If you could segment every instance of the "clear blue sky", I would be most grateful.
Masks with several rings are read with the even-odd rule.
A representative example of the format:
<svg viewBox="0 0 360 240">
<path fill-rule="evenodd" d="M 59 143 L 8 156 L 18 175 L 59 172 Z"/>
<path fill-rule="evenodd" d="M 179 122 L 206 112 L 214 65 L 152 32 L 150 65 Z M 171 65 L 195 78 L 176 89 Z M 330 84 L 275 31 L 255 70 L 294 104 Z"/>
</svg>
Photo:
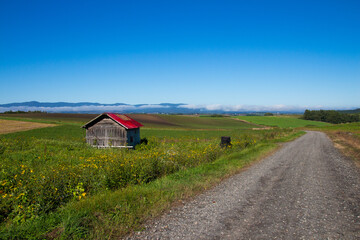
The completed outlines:
<svg viewBox="0 0 360 240">
<path fill-rule="evenodd" d="M 343 107 L 360 107 L 360 1 L 315 1 L 225 1 L 107 1 L 26 1 L 0 0 L 0 103 L 20 102 L 33 100 L 51 102 L 61 101 L 76 102 L 87 101 L 105 103 L 121 102 L 130 104 L 171 102 L 192 104 L 255 105 L 269 106 L 274 105 Z"/>
</svg>

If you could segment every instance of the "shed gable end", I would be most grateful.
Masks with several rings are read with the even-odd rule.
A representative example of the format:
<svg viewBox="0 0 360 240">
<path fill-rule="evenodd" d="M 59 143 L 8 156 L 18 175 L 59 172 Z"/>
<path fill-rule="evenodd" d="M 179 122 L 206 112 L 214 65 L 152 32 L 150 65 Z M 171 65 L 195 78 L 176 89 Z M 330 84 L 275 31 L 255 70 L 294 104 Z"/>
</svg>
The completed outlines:
<svg viewBox="0 0 360 240">
<path fill-rule="evenodd" d="M 126 129 L 109 118 L 104 118 L 97 123 L 88 128 L 86 132 L 86 137 L 87 143 L 93 146 L 101 147 L 116 146 L 127 146 L 127 134 Z"/>
</svg>

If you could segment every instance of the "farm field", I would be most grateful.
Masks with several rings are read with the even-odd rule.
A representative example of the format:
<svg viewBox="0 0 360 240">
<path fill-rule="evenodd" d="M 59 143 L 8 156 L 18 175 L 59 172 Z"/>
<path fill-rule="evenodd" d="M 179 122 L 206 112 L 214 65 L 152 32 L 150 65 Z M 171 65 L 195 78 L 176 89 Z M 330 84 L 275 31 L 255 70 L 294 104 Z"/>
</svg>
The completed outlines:
<svg viewBox="0 0 360 240">
<path fill-rule="evenodd" d="M 20 113 L 6 114 L 2 113 L 1 115 L 0 113 L 0 119 L 15 120 L 16 120 L 45 123 L 59 124 L 66 123 L 79 123 L 77 124 L 85 123 L 91 119 L 96 117 L 99 114 L 74 114 L 52 113 Z"/>
<path fill-rule="evenodd" d="M 288 116 L 239 116 L 235 117 L 235 118 L 243 120 L 247 122 L 248 122 L 261 125 L 273 127 L 288 128 L 306 127 L 315 126 L 319 127 L 324 126 L 330 126 L 331 124 L 323 122 L 305 120 L 297 118 L 298 117 Z"/>
<path fill-rule="evenodd" d="M 251 129 L 259 126 L 249 123 L 240 122 L 230 117 L 217 117 L 205 116 L 201 117 L 197 116 L 192 116 L 172 115 L 160 115 L 161 118 L 167 121 L 182 127 L 182 128 L 197 129 Z"/>
<path fill-rule="evenodd" d="M 313 127 L 311 128 L 325 131 L 335 131 L 350 132 L 360 137 L 360 122 L 355 122 L 353 123 L 337 124 L 326 126 L 318 127 L 320 128 Z"/>
<path fill-rule="evenodd" d="M 38 128 L 50 127 L 55 126 L 54 124 L 50 124 L 42 123 L 30 122 L 32 123 L 22 121 L 6 120 L 0 119 L 0 134 L 4 134 L 14 132 L 25 131 Z"/>
<path fill-rule="evenodd" d="M 253 124 L 241 122 L 228 117 L 205 117 L 181 115 L 171 115 L 149 114 L 128 114 L 130 117 L 143 124 L 145 128 L 179 129 L 250 129 L 257 126 Z M 29 121 L 45 123 L 54 123 L 59 124 L 68 123 L 77 124 L 80 126 L 84 124 L 99 115 L 97 114 L 74 114 L 52 113 L 17 113 L 15 114 L 0 114 L 0 119 Z"/>
<path fill-rule="evenodd" d="M 289 136 L 293 136 L 296 132 L 290 129 L 251 131 L 253 125 L 229 118 L 221 117 L 195 117 L 185 116 L 139 115 L 131 116 L 138 120 L 143 119 L 149 124 L 141 130 L 141 137 L 146 137 L 149 141 L 148 145 L 140 146 L 134 151 L 122 149 L 97 149 L 87 146 L 85 142 L 85 130 L 81 128 L 82 124 L 90 120 L 93 116 L 85 117 L 77 115 L 68 116 L 60 115 L 53 115 L 43 119 L 37 117 L 25 115 L 15 117 L 21 119 L 25 119 L 30 126 L 34 121 L 45 122 L 57 122 L 57 126 L 0 135 L 0 191 L 2 195 L 0 202 L 0 238 L 8 238 L 13 235 L 17 238 L 25 238 L 29 237 L 42 238 L 52 229 L 64 224 L 65 217 L 60 209 L 72 209 L 73 204 L 89 204 L 100 196 L 107 198 L 127 189 L 131 189 L 135 186 L 144 186 L 163 178 L 175 174 L 211 164 L 221 158 L 248 151 L 266 151 L 272 143 Z M 125 215 L 125 223 L 117 222 L 123 234 L 133 225 L 138 225 L 137 220 Z M 232 148 L 221 148 L 219 144 L 221 136 L 232 136 Z M 172 196 L 178 196 L 174 199 L 187 195 L 181 191 L 189 191 L 182 189 L 179 193 L 161 193 L 161 198 L 165 194 L 170 194 L 166 206 L 173 201 Z M 83 237 L 93 233 L 94 229 L 90 226 L 77 235 Z M 107 214 L 118 206 L 109 204 L 113 207 L 102 210 Z M 65 227 L 65 232 L 57 235 L 70 236 Z M 210 179 L 200 184 L 210 184 Z M 221 171 L 220 175 L 227 171 Z M 56 216 L 55 219 L 48 216 Z M 245 163 L 240 162 L 242 167 Z"/>
</svg>

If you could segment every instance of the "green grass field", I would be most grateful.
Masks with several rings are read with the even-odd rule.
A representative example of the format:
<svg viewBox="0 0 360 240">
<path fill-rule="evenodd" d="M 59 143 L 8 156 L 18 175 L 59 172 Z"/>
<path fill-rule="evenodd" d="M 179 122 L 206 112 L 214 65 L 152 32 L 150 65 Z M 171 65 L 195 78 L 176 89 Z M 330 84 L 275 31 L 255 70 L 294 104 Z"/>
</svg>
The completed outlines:
<svg viewBox="0 0 360 240">
<path fill-rule="evenodd" d="M 139 146 L 136 150 L 116 149 L 96 149 L 88 146 L 85 142 L 85 130 L 80 127 L 85 122 L 83 118 L 68 116 L 72 121 L 52 117 L 43 119 L 26 117 L 27 121 L 57 121 L 58 126 L 0 135 L 0 190 L 2 194 L 0 200 L 0 239 L 43 238 L 92 238 L 121 236 L 128 231 L 140 226 L 142 221 L 151 216 L 159 214 L 174 201 L 194 194 L 202 189 L 207 188 L 224 177 L 237 171 L 248 163 L 276 146 L 276 142 L 295 135 L 296 131 L 289 129 L 260 130 L 256 131 L 250 129 L 255 126 L 230 118 L 179 116 L 166 115 L 149 119 L 144 116 L 140 116 L 150 123 L 157 119 L 156 127 L 146 127 L 141 130 L 141 136 L 149 139 L 149 145 Z M 219 146 L 221 136 L 232 136 L 232 148 L 223 148 Z"/>
<path fill-rule="evenodd" d="M 360 122 L 354 122 L 354 123 L 336 124 L 327 126 L 323 126 L 320 128 L 318 129 L 329 130 L 338 130 L 352 132 L 360 132 Z"/>
<path fill-rule="evenodd" d="M 306 127 L 313 126 L 321 127 L 322 126 L 329 126 L 332 124 L 322 122 L 305 120 L 293 117 L 285 116 L 240 116 L 236 117 L 236 118 L 247 121 L 248 122 L 261 125 L 273 127 L 288 128 Z"/>
</svg>

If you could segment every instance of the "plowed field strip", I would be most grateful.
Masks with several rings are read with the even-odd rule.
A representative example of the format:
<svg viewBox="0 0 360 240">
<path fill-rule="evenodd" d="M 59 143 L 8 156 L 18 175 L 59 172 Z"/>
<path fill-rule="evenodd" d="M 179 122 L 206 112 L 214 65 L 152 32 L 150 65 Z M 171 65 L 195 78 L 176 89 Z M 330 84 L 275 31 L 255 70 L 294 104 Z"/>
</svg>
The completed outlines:
<svg viewBox="0 0 360 240">
<path fill-rule="evenodd" d="M 12 133 L 13 132 L 25 131 L 33 129 L 40 128 L 56 126 L 55 124 L 50 124 L 31 122 L 18 121 L 10 120 L 4 120 L 0 119 L 0 134 Z"/>
</svg>

